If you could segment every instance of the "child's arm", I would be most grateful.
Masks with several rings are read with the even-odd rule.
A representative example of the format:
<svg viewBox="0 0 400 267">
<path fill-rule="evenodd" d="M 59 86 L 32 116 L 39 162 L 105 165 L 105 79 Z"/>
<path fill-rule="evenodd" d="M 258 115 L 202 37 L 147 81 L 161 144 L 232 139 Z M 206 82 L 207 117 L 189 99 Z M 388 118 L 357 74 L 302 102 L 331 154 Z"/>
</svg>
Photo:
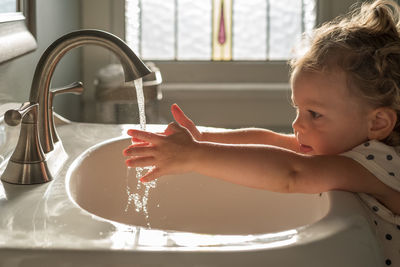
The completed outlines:
<svg viewBox="0 0 400 267">
<path fill-rule="evenodd" d="M 135 138 L 142 140 L 144 142 L 132 145 L 123 152 L 125 156 L 134 156 L 126 161 L 127 165 L 133 167 L 155 166 L 152 172 L 143 177 L 141 181 L 146 182 L 165 175 L 194 171 L 199 173 L 246 186 L 279 192 L 292 193 L 296 192 L 303 193 L 315 193 L 338 189 L 347 191 L 377 194 L 382 189 L 381 182 L 360 165 L 351 159 L 340 156 L 310 156 L 302 155 L 286 149 L 264 145 L 249 145 L 225 144 L 196 141 L 187 129 L 173 122 L 168 128 L 171 135 L 163 135 L 136 130 L 129 130 L 129 134 Z"/>
<path fill-rule="evenodd" d="M 246 145 L 224 144 L 196 141 L 187 129 L 173 122 L 168 128 L 170 135 L 164 135 L 136 130 L 129 130 L 128 134 L 144 142 L 135 144 L 124 150 L 124 156 L 133 156 L 125 162 L 128 166 L 135 167 L 156 166 L 140 180 L 144 183 L 165 175 L 183 173 L 193 171 L 209 176 L 250 187 L 285 193 L 318 193 L 333 190 L 343 190 L 353 192 L 360 192 L 370 194 L 395 213 L 400 214 L 400 194 L 381 182 L 371 173 L 355 161 L 347 157 L 331 155 L 321 156 L 310 156 L 299 154 L 289 150 L 277 147 L 265 145 Z"/>
<path fill-rule="evenodd" d="M 270 145 L 288 149 L 297 152 L 299 148 L 298 142 L 293 134 L 285 134 L 277 133 L 273 131 L 265 129 L 251 128 L 243 128 L 245 129 L 229 130 L 222 132 L 203 132 L 204 139 L 202 141 L 230 144 L 259 144 Z"/>
<path fill-rule="evenodd" d="M 288 149 L 294 151 L 298 151 L 299 147 L 296 139 L 293 134 L 281 134 L 269 130 L 252 128 L 232 130 L 228 130 L 223 132 L 200 132 L 195 125 L 192 120 L 185 115 L 178 105 L 175 104 L 171 106 L 171 112 L 175 120 L 181 125 L 188 129 L 193 136 L 198 141 L 204 141 L 229 144 L 259 144 L 272 145 Z"/>
</svg>

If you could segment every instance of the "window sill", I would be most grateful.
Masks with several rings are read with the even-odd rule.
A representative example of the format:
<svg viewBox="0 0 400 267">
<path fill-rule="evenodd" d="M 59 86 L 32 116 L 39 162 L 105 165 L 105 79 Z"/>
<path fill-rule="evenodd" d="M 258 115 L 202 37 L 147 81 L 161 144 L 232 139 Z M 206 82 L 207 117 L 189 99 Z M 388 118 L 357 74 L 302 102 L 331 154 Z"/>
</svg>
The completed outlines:
<svg viewBox="0 0 400 267">
<path fill-rule="evenodd" d="M 226 98 L 224 97 L 234 96 L 235 98 L 239 96 L 252 98 L 257 97 L 275 98 L 290 95 L 290 85 L 286 83 L 167 83 L 161 85 L 161 91 L 166 94 L 170 95 L 175 94 L 179 94 L 182 98 L 182 94 L 190 98 L 209 98 L 210 96 Z"/>
<path fill-rule="evenodd" d="M 168 121 L 172 120 L 169 110 L 169 106 L 174 103 L 179 104 L 188 116 L 199 125 L 231 128 L 252 127 L 261 127 L 275 129 L 289 130 L 292 121 L 294 117 L 294 111 L 290 104 L 290 85 L 287 83 L 166 83 L 161 85 L 161 89 L 163 94 L 163 99 L 160 104 L 160 109 L 162 117 Z"/>
</svg>

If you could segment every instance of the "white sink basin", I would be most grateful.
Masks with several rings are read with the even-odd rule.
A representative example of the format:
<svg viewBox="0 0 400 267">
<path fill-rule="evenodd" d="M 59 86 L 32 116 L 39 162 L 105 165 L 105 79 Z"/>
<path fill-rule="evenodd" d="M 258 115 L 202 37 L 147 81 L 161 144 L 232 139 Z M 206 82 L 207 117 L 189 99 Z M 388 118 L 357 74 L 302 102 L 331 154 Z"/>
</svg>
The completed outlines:
<svg viewBox="0 0 400 267">
<path fill-rule="evenodd" d="M 127 181 L 131 191 L 136 190 L 137 181 L 133 169 L 127 180 L 127 168 L 124 163 L 125 158 L 122 154 L 122 150 L 129 145 L 130 139 L 120 138 L 103 143 L 91 148 L 78 158 L 69 172 L 69 185 L 70 195 L 79 206 L 91 213 L 106 219 L 126 224 L 146 227 L 150 225 L 152 229 L 171 230 L 197 233 L 218 234 L 256 234 L 283 231 L 314 223 L 326 215 L 329 209 L 329 201 L 327 195 L 280 194 L 243 187 L 194 173 L 164 177 L 158 180 L 156 188 L 151 189 L 147 207 L 149 216 L 147 220 L 143 212 L 136 212 L 133 202 L 128 207 Z"/>
</svg>

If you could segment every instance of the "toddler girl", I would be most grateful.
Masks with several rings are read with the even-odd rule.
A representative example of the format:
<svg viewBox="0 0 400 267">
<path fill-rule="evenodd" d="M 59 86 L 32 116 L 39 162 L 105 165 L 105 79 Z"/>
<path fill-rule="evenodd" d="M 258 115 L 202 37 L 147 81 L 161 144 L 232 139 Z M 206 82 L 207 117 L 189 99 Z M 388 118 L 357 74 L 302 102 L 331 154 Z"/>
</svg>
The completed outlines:
<svg viewBox="0 0 400 267">
<path fill-rule="evenodd" d="M 357 193 L 370 211 L 372 224 L 384 249 L 384 265 L 400 266 L 400 137 L 400 38 L 399 7 L 393 1 L 379 1 L 364 4 L 346 17 L 337 19 L 320 27 L 314 31 L 309 49 L 305 54 L 291 61 L 292 102 L 297 111 L 297 115 L 292 125 L 294 134 L 287 135 L 261 129 L 244 129 L 221 132 L 201 132 L 176 104 L 171 107 L 176 122 L 170 124 L 162 135 L 133 129 L 128 132 L 136 143 L 124 150 L 124 155 L 131 157 L 125 163 L 131 167 L 156 166 L 140 180 L 144 183 L 161 176 L 192 171 L 246 186 L 284 193 L 316 193 L 334 190 L 343 190 Z"/>
</svg>

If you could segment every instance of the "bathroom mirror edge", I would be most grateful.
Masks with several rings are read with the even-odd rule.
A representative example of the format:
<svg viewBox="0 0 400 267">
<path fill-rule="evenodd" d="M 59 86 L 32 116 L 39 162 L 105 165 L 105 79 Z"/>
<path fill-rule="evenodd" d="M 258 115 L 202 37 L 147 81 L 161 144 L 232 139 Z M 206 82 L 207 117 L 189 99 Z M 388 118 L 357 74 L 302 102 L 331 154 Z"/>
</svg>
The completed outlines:
<svg viewBox="0 0 400 267">
<path fill-rule="evenodd" d="M 35 36 L 36 35 L 35 14 L 35 0 L 17 0 L 17 12 L 11 13 L 0 13 L 0 64 L 33 51 L 37 48 L 37 44 Z"/>
</svg>

